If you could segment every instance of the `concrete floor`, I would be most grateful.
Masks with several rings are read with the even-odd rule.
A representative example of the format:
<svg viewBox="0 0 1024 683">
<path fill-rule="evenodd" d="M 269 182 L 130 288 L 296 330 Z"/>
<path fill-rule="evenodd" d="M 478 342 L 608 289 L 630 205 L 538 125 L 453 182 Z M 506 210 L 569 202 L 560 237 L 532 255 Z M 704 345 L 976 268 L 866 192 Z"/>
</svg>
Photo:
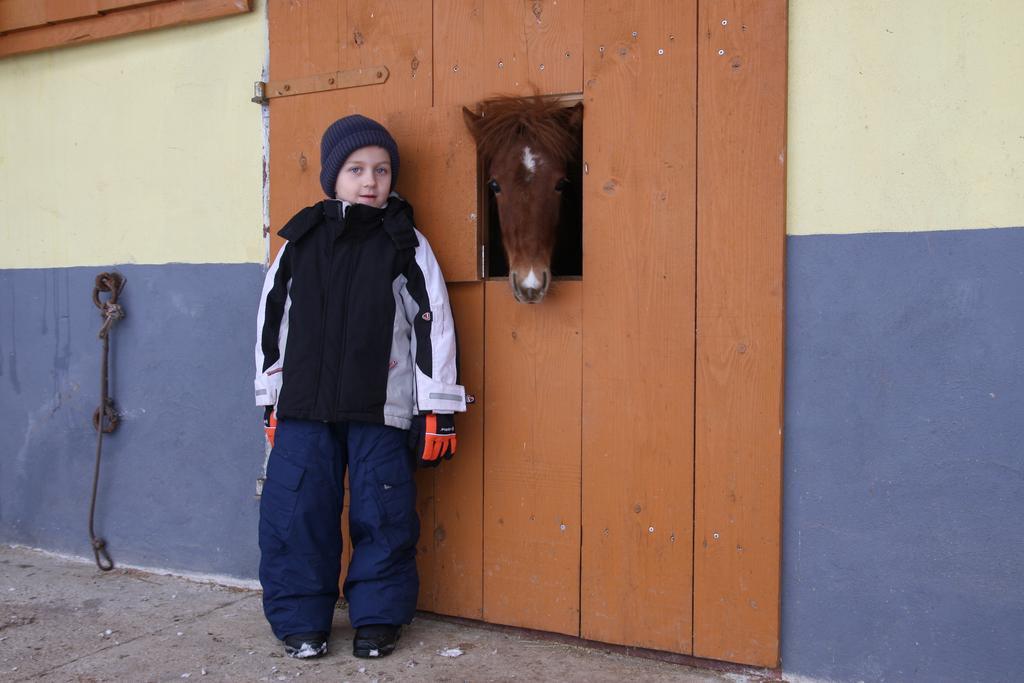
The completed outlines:
<svg viewBox="0 0 1024 683">
<path fill-rule="evenodd" d="M 329 654 L 322 659 L 301 661 L 287 658 L 263 619 L 259 591 L 191 581 L 183 578 L 122 569 L 102 573 L 91 564 L 27 549 L 0 546 L 0 681 L 42 680 L 47 681 L 280 681 L 300 678 L 307 681 L 649 681 L 739 682 L 762 680 L 754 673 L 724 673 L 567 644 L 529 634 L 422 616 L 406 629 L 394 655 L 380 660 L 359 660 L 351 655 L 352 630 L 342 609 L 337 612 Z M 463 654 L 451 657 L 439 653 L 457 648 Z"/>
</svg>

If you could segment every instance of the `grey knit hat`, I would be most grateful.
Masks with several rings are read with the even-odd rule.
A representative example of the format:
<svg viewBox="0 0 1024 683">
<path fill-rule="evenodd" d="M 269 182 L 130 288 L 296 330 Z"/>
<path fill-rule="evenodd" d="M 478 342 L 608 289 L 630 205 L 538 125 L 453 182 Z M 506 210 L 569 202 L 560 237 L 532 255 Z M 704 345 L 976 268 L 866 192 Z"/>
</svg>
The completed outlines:
<svg viewBox="0 0 1024 683">
<path fill-rule="evenodd" d="M 392 190 L 396 185 L 399 168 L 399 155 L 396 142 L 384 126 L 369 118 L 361 115 L 350 115 L 334 122 L 324 133 L 321 142 L 321 169 L 320 180 L 323 191 L 329 197 L 334 198 L 337 178 L 343 164 L 350 154 L 364 146 L 380 146 L 388 151 L 391 162 Z"/>
</svg>

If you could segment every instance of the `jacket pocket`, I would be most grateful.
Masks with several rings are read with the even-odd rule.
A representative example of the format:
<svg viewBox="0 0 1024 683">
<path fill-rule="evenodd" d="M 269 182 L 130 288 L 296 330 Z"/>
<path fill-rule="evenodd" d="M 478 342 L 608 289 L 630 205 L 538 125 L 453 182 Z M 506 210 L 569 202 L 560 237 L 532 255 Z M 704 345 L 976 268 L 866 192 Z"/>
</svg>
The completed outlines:
<svg viewBox="0 0 1024 683">
<path fill-rule="evenodd" d="M 304 474 L 304 469 L 287 459 L 286 453 L 276 448 L 269 461 L 260 506 L 261 524 L 266 524 L 281 537 L 286 537 L 289 533 Z"/>
</svg>

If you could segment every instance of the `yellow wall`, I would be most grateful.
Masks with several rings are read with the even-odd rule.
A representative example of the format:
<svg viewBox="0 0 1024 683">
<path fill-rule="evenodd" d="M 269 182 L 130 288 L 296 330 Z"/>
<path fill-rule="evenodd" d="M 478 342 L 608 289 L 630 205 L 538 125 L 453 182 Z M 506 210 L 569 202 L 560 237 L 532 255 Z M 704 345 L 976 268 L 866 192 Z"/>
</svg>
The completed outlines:
<svg viewBox="0 0 1024 683">
<path fill-rule="evenodd" d="M 790 0 L 788 151 L 788 232 L 792 234 L 902 231 L 1023 226 L 1024 217 L 1024 1 L 1015 0 Z"/>
<path fill-rule="evenodd" d="M 254 12 L 218 20 L 0 60 L 0 268 L 48 267 L 126 263 L 207 262 L 258 262 L 264 259 L 262 184 L 262 123 L 260 107 L 250 102 L 253 81 L 260 80 L 266 53 L 265 3 L 257 2 Z"/>
<path fill-rule="evenodd" d="M 0 61 L 0 268 L 180 262 L 261 262 L 264 258 L 262 198 L 262 125 L 260 107 L 249 102 L 253 81 L 260 79 L 266 51 L 265 3 L 259 2 L 251 14 Z M 790 0 L 788 233 L 793 234 L 871 232 L 1021 226 L 1024 222 L 1024 90 L 1019 84 L 1024 67 L 1024 1 L 1003 0 Z"/>
</svg>

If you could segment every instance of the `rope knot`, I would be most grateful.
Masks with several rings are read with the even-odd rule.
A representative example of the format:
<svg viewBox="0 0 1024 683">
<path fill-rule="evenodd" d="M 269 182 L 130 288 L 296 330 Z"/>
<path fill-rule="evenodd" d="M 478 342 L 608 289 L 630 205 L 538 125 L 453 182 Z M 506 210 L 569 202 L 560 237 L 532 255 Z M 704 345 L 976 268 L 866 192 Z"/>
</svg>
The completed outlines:
<svg viewBox="0 0 1024 683">
<path fill-rule="evenodd" d="M 118 298 L 126 283 L 126 279 L 118 272 L 103 272 L 96 276 L 92 299 L 95 306 L 99 309 L 104 320 L 98 335 L 99 339 L 106 339 L 113 321 L 125 318 L 124 308 L 118 302 Z M 109 297 L 104 302 L 100 297 L 101 293 L 109 293 Z"/>
<path fill-rule="evenodd" d="M 125 315 L 124 308 L 119 304 L 106 302 L 103 307 L 103 314 L 105 318 L 116 320 L 124 319 Z"/>
<path fill-rule="evenodd" d="M 114 321 L 123 319 L 125 315 L 124 309 L 121 305 L 107 301 L 102 304 L 101 309 L 101 314 L 105 319 L 97 336 L 101 339 L 105 339 L 108 335 L 111 327 Z"/>
</svg>

